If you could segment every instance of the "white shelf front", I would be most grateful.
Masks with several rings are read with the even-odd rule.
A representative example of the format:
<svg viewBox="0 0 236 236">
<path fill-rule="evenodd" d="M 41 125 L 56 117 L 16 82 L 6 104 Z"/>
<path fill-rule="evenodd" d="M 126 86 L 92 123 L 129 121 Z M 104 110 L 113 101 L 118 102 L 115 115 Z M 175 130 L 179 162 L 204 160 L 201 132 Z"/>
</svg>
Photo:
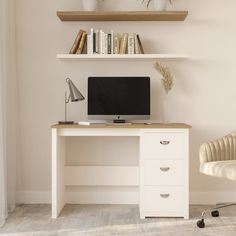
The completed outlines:
<svg viewBox="0 0 236 236">
<path fill-rule="evenodd" d="M 184 60 L 188 58 L 189 57 L 185 54 L 113 54 L 109 55 L 89 54 L 57 54 L 57 58 L 63 60 Z"/>
</svg>

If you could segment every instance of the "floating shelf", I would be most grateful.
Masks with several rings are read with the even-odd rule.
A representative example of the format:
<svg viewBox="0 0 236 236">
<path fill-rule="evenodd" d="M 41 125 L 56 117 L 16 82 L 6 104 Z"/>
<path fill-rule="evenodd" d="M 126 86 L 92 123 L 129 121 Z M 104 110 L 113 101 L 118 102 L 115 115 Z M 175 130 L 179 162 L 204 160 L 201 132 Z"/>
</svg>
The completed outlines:
<svg viewBox="0 0 236 236">
<path fill-rule="evenodd" d="M 128 54 L 121 54 L 115 55 L 117 54 L 109 55 L 103 55 L 91 54 L 93 55 L 87 54 L 57 54 L 57 58 L 59 59 L 66 60 L 184 60 L 188 58 L 188 56 L 184 54 L 132 54 L 134 55 Z"/>
<path fill-rule="evenodd" d="M 188 11 L 95 11 L 97 12 L 89 11 L 59 11 L 58 13 L 57 11 L 57 15 L 61 20 L 62 21 L 184 21 L 188 14 Z"/>
</svg>

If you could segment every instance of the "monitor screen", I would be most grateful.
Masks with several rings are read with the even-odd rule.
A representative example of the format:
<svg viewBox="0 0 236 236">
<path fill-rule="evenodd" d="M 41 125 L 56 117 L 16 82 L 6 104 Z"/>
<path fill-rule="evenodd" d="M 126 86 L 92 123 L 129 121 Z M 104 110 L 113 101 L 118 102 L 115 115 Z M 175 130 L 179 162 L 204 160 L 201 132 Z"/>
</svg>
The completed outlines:
<svg viewBox="0 0 236 236">
<path fill-rule="evenodd" d="M 128 118 L 134 119 L 145 118 L 150 115 L 150 77 L 88 77 L 88 116 L 94 116 L 94 118 L 115 119 L 119 116 L 119 119 Z"/>
</svg>

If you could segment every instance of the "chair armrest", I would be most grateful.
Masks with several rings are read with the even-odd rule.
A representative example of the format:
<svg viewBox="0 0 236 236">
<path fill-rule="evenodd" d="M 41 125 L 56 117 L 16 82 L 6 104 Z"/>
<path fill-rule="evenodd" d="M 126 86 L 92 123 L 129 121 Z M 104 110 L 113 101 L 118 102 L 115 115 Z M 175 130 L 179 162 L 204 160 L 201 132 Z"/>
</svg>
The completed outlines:
<svg viewBox="0 0 236 236">
<path fill-rule="evenodd" d="M 206 143 L 203 144 L 200 148 L 200 163 L 202 164 L 208 162 L 219 161 L 232 160 L 236 160 L 236 136 L 235 136 L 231 134 L 229 135 L 216 140 Z"/>
</svg>

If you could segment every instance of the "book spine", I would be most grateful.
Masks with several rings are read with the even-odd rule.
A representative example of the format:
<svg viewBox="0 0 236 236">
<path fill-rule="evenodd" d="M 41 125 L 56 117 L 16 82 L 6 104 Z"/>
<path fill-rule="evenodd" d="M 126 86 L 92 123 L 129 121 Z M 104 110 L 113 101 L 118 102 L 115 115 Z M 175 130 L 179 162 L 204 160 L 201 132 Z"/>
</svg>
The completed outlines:
<svg viewBox="0 0 236 236">
<path fill-rule="evenodd" d="M 111 54 L 111 34 L 108 34 L 108 40 L 107 38 L 108 44 L 108 54 Z"/>
<path fill-rule="evenodd" d="M 101 54 L 102 54 L 102 32 L 103 31 L 99 30 L 99 37 L 98 35 L 99 39 L 99 46 L 98 53 Z"/>
<path fill-rule="evenodd" d="M 105 42 L 104 50 L 104 54 L 108 54 L 108 34 L 106 33 L 104 33 L 104 42 L 105 40 L 104 44 Z"/>
<path fill-rule="evenodd" d="M 92 54 L 92 46 L 91 48 L 92 41 L 91 43 L 92 39 L 91 35 L 87 35 L 87 54 Z"/>
<path fill-rule="evenodd" d="M 95 53 L 97 53 L 98 55 L 99 51 L 99 31 L 97 30 L 95 34 Z"/>
<path fill-rule="evenodd" d="M 91 41 L 92 53 L 95 52 L 93 50 L 94 40 L 93 36 L 94 34 L 94 30 L 95 29 L 91 28 L 91 33 L 90 31 L 91 37 Z"/>
<path fill-rule="evenodd" d="M 106 47 L 105 38 L 105 32 L 102 32 L 102 54 L 105 54 L 105 45 Z"/>
<path fill-rule="evenodd" d="M 93 36 L 93 52 L 95 55 L 96 51 L 96 34 L 94 31 Z"/>
<path fill-rule="evenodd" d="M 115 31 L 111 30 L 111 54 L 114 54 L 114 32 Z"/>
<path fill-rule="evenodd" d="M 120 50 L 120 54 L 126 54 L 127 52 L 127 48 L 128 38 L 128 34 L 126 33 L 124 33 L 121 40 Z"/>
<path fill-rule="evenodd" d="M 82 52 L 82 54 L 87 54 L 87 42 L 88 44 L 87 40 L 88 36 L 86 32 L 85 40 Z"/>
<path fill-rule="evenodd" d="M 134 54 L 134 35 L 129 35 L 128 38 L 128 54 Z"/>
<path fill-rule="evenodd" d="M 114 37 L 114 54 L 118 54 L 119 50 L 118 49 L 118 38 L 116 34 Z"/>
<path fill-rule="evenodd" d="M 116 54 L 119 54 L 120 50 L 120 36 L 118 33 L 115 37 L 115 41 L 114 39 L 115 43 L 114 53 Z"/>
<path fill-rule="evenodd" d="M 83 32 L 79 45 L 78 49 L 77 50 L 76 54 L 81 54 L 84 46 L 86 36 L 86 32 Z"/>
<path fill-rule="evenodd" d="M 79 45 L 83 31 L 84 30 L 80 30 L 77 35 L 75 40 L 70 50 L 69 54 L 75 54 L 79 46 Z"/>
<path fill-rule="evenodd" d="M 137 35 L 138 43 L 141 54 L 145 54 L 141 41 L 140 37 L 138 36 L 140 35 Z"/>
<path fill-rule="evenodd" d="M 135 34 L 134 38 L 135 50 L 135 54 L 140 54 L 139 46 L 138 41 L 137 34 Z"/>
<path fill-rule="evenodd" d="M 103 54 L 104 54 L 104 33 L 101 29 L 100 34 L 100 53 Z"/>
</svg>

